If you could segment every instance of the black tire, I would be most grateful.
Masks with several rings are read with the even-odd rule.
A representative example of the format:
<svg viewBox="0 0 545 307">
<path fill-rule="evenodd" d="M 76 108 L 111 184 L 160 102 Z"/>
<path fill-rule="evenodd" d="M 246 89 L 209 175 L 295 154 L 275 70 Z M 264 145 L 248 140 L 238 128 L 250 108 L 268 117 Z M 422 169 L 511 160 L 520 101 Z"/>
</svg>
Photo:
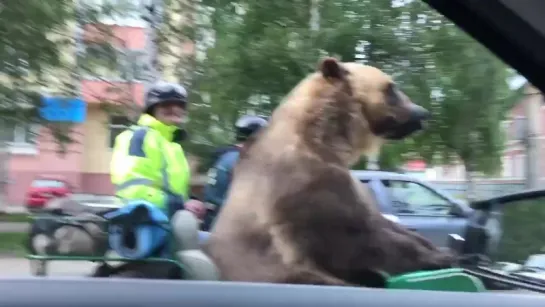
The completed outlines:
<svg viewBox="0 0 545 307">
<path fill-rule="evenodd" d="M 120 272 L 119 273 L 111 275 L 110 277 L 129 278 L 147 278 L 145 274 L 142 272 L 135 270 L 130 270 L 126 271 Z"/>
<path fill-rule="evenodd" d="M 30 262 L 30 266 L 31 274 L 34 276 L 47 276 L 47 261 L 37 260 L 31 260 Z"/>
<path fill-rule="evenodd" d="M 121 278 L 133 278 L 156 279 L 165 279 L 178 280 L 182 279 L 182 271 L 179 266 L 171 263 L 161 262 L 130 262 L 115 268 L 112 268 L 111 273 L 107 276 L 102 277 Z"/>
</svg>

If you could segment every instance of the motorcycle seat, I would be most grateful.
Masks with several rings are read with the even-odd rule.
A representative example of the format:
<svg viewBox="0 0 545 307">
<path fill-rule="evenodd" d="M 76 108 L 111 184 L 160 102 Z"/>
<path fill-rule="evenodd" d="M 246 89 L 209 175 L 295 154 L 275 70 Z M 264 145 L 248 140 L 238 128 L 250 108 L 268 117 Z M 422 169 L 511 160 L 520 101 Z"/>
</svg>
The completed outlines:
<svg viewBox="0 0 545 307">
<path fill-rule="evenodd" d="M 180 210 L 174 214 L 171 220 L 172 233 L 176 243 L 176 258 L 182 265 L 187 274 L 184 274 L 184 279 L 197 280 L 219 280 L 219 272 L 216 266 L 213 262 L 201 249 L 201 242 L 206 235 L 199 231 L 199 223 L 197 219 L 191 212 L 184 210 Z"/>
<path fill-rule="evenodd" d="M 99 215 L 103 215 L 109 212 L 116 210 L 120 208 L 120 204 L 116 203 L 108 204 L 98 204 L 82 203 L 68 197 L 58 198 L 52 199 L 48 201 L 44 209 L 44 212 L 47 212 L 73 216 L 78 215 L 84 213 L 89 213 Z"/>
</svg>

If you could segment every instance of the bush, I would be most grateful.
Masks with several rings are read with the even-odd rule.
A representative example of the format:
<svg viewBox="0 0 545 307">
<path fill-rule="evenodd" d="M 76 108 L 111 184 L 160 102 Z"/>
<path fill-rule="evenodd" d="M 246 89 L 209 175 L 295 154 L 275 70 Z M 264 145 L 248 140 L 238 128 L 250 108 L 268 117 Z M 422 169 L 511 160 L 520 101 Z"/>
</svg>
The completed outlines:
<svg viewBox="0 0 545 307">
<path fill-rule="evenodd" d="M 545 253 L 545 199 L 508 204 L 503 211 L 503 235 L 501 241 L 498 257 L 499 261 L 523 262 L 532 254 Z"/>
<path fill-rule="evenodd" d="M 25 255 L 24 241 L 28 235 L 27 233 L 0 233 L 0 254 L 3 255 L 17 256 L 21 256 Z"/>
<path fill-rule="evenodd" d="M 23 223 L 27 223 L 31 221 L 31 218 L 29 214 L 23 213 L 19 213 L 15 214 L 0 214 L 0 222 L 11 222 L 16 223 L 20 222 Z"/>
</svg>

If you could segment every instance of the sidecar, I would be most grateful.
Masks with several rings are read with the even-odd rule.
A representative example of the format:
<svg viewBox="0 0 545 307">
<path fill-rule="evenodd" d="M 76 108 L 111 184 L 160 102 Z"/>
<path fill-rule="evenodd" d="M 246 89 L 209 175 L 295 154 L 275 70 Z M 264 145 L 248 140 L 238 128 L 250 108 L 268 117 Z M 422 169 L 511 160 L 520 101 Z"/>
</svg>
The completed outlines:
<svg viewBox="0 0 545 307">
<path fill-rule="evenodd" d="M 157 211 L 153 205 L 138 201 L 120 208 L 89 208 L 84 205 L 71 202 L 65 208 L 37 214 L 29 240 L 35 243 L 41 237 L 41 244 L 29 244 L 29 254 L 27 258 L 33 262 L 42 264 L 42 268 L 33 270 L 34 275 L 46 275 L 45 265 L 50 261 L 91 261 L 99 264 L 93 277 L 118 277 L 168 279 L 219 280 L 219 273 L 213 262 L 201 251 L 201 246 L 210 234 L 199 231 L 198 221 L 190 212 L 183 210 L 178 212 L 170 219 L 163 213 Z M 479 224 L 470 224 L 463 239 L 457 235 L 451 235 L 449 247 L 460 259 L 458 267 L 440 270 L 414 272 L 396 276 L 383 275 L 384 279 L 380 287 L 390 289 L 408 289 L 465 292 L 481 292 L 490 290 L 523 289 L 535 292 L 545 293 L 545 281 L 494 269 L 484 254 L 483 246 L 487 246 L 487 235 Z M 516 193 L 479 202 L 474 204 L 476 217 L 482 218 L 482 211 L 491 212 L 508 203 L 545 196 L 545 190 L 536 190 Z M 119 261 L 121 265 L 110 265 Z M 110 256 L 113 251 L 116 256 Z"/>
<path fill-rule="evenodd" d="M 98 263 L 92 277 L 117 277 L 175 279 L 217 279 L 217 271 L 208 257 L 200 251 L 200 243 L 208 234 L 199 231 L 199 224 L 190 212 L 184 210 L 177 212 L 170 220 L 164 213 L 148 203 L 140 201 L 129 203 L 124 206 L 93 207 L 70 200 L 58 200 L 58 205 L 34 215 L 30 233 L 26 245 L 29 252 L 27 257 L 31 262 L 32 275 L 47 276 L 47 264 L 51 261 L 86 261 Z"/>
</svg>

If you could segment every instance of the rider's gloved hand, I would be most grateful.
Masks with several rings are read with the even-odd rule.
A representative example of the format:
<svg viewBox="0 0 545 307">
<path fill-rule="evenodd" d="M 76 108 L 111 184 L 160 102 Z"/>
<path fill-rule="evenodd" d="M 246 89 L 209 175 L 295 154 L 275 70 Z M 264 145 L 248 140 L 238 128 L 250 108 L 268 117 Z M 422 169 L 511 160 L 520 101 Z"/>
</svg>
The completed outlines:
<svg viewBox="0 0 545 307">
<path fill-rule="evenodd" d="M 201 220 L 205 217 L 206 213 L 206 209 L 205 204 L 200 201 L 195 199 L 191 199 L 186 202 L 184 206 L 185 210 L 192 212 L 199 220 Z"/>
</svg>

